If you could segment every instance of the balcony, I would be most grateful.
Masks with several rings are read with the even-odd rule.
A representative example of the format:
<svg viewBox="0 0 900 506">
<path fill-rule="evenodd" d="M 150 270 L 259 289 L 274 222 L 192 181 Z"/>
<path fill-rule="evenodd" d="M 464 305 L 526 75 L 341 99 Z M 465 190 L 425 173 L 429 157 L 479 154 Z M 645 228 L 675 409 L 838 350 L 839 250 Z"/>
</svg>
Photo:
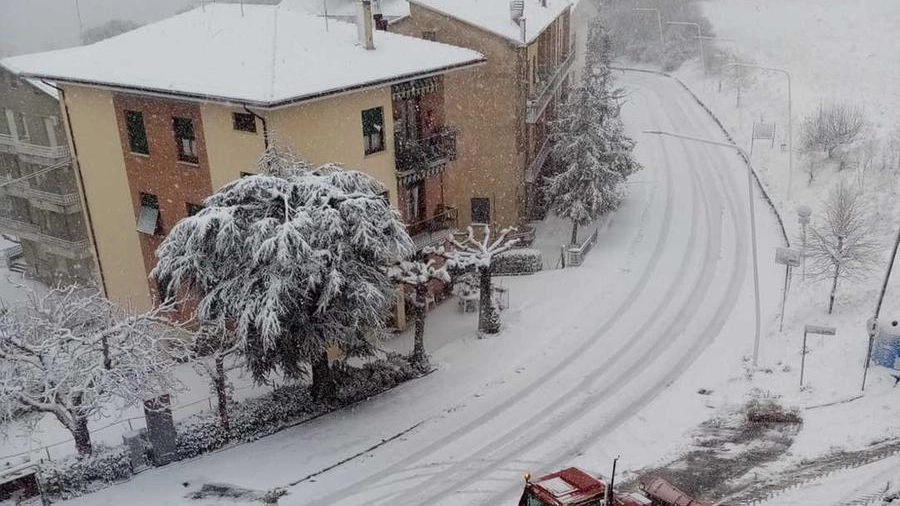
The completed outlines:
<svg viewBox="0 0 900 506">
<path fill-rule="evenodd" d="M 565 78 L 571 70 L 575 61 L 575 50 L 571 48 L 568 52 L 561 54 L 562 62 L 554 68 L 540 67 L 536 68 L 537 81 L 531 86 L 531 92 L 526 104 L 526 123 L 536 123 L 558 90 Z"/>
<path fill-rule="evenodd" d="M 0 134 L 0 152 L 12 153 L 34 158 L 36 163 L 45 163 L 48 161 L 58 161 L 69 156 L 68 146 L 64 145 L 52 146 L 46 146 L 29 143 L 7 134 Z"/>
<path fill-rule="evenodd" d="M 33 224 L 21 221 L 17 219 L 8 217 L 0 217 L 0 230 L 16 236 L 23 240 L 26 240 L 41 244 L 51 253 L 67 258 L 74 259 L 81 259 L 90 257 L 91 253 L 90 248 L 90 244 L 89 239 L 71 240 L 48 235 L 41 232 L 39 227 Z"/>
<path fill-rule="evenodd" d="M 408 232 L 412 238 L 417 250 L 443 242 L 447 238 L 448 234 L 457 229 L 458 225 L 458 209 L 453 207 L 444 207 L 429 218 L 406 225 Z"/>
<path fill-rule="evenodd" d="M 398 183 L 402 185 L 409 184 L 426 178 L 432 175 L 442 172 L 450 161 L 455 160 L 457 154 L 456 143 L 457 132 L 453 129 L 443 128 L 438 133 L 431 136 L 419 139 L 397 139 L 395 147 L 395 154 Z"/>
<path fill-rule="evenodd" d="M 26 182 L 22 181 L 4 186 L 0 186 L 0 194 L 4 194 L 23 198 L 28 200 L 34 205 L 39 208 L 53 212 L 73 212 L 78 210 L 80 201 L 79 197 L 77 193 L 57 193 L 44 191 L 33 188 Z M 7 176 L 0 176 L 0 184 L 8 183 L 12 179 Z"/>
</svg>

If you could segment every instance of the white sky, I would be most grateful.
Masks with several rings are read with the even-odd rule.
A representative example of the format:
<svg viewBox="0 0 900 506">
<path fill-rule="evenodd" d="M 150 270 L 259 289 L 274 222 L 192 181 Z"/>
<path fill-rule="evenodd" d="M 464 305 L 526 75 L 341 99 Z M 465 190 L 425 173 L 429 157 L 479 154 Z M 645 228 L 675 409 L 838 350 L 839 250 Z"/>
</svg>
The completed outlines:
<svg viewBox="0 0 900 506">
<path fill-rule="evenodd" d="M 76 0 L 0 0 L 0 57 L 56 49 L 78 44 L 80 40 L 80 30 L 75 6 Z M 199 3 L 199 0 L 78 0 L 85 30 L 104 24 L 113 19 L 131 20 L 142 24 L 167 17 L 185 8 Z"/>
</svg>

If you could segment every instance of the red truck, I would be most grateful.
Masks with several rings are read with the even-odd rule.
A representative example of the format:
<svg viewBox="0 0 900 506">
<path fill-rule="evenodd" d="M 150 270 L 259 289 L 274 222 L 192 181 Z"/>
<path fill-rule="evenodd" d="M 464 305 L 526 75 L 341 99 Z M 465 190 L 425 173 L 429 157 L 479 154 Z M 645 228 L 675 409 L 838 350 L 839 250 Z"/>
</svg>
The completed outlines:
<svg viewBox="0 0 900 506">
<path fill-rule="evenodd" d="M 602 476 L 598 477 L 575 467 L 570 467 L 532 480 L 529 474 L 525 474 L 525 488 L 517 506 L 607 506 L 608 481 Z M 705 506 L 661 478 L 655 478 L 642 486 L 643 493 L 614 493 L 610 506 Z"/>
</svg>

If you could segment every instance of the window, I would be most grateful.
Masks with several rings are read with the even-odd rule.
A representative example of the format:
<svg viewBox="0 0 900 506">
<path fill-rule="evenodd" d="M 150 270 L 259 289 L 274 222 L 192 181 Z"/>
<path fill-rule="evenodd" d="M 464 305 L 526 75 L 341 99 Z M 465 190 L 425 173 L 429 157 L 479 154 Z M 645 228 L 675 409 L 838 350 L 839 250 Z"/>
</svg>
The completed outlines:
<svg viewBox="0 0 900 506">
<path fill-rule="evenodd" d="M 149 149 L 142 112 L 133 111 L 125 111 L 126 122 L 126 126 L 129 142 L 129 148 L 131 153 L 149 155 Z"/>
<path fill-rule="evenodd" d="M 253 133 L 257 133 L 256 124 L 256 119 L 253 114 L 243 113 L 233 113 L 233 126 L 234 130 Z"/>
<path fill-rule="evenodd" d="M 30 140 L 30 135 L 27 118 L 24 113 L 21 113 L 16 116 L 17 122 L 18 138 L 21 140 Z"/>
<path fill-rule="evenodd" d="M 436 41 L 436 31 L 430 30 L 426 31 L 423 31 L 422 34 L 421 38 L 425 40 L 434 41 Z"/>
<path fill-rule="evenodd" d="M 425 188 L 423 180 L 416 183 L 406 188 L 406 216 L 409 224 L 417 223 L 423 219 L 426 211 L 425 206 Z"/>
<path fill-rule="evenodd" d="M 186 210 L 187 216 L 193 216 L 197 214 L 204 209 L 204 206 L 196 204 L 190 203 L 186 203 Z"/>
<path fill-rule="evenodd" d="M 490 199 L 486 198 L 471 198 L 471 221 L 474 223 L 490 223 Z"/>
<path fill-rule="evenodd" d="M 383 107 L 378 107 L 362 111 L 362 122 L 364 141 L 365 154 L 371 154 L 385 150 L 384 143 L 384 137 L 383 130 L 384 126 L 383 115 Z"/>
<path fill-rule="evenodd" d="M 197 145 L 194 133 L 192 120 L 187 118 L 173 117 L 173 127 L 178 153 L 178 159 L 181 161 L 195 164 L 199 162 L 197 151 Z"/>
<path fill-rule="evenodd" d="M 141 192 L 140 197 L 141 201 L 140 212 L 138 219 L 137 230 L 143 234 L 152 235 L 157 235 L 159 228 L 160 215 L 159 211 L 158 196 Z"/>
</svg>

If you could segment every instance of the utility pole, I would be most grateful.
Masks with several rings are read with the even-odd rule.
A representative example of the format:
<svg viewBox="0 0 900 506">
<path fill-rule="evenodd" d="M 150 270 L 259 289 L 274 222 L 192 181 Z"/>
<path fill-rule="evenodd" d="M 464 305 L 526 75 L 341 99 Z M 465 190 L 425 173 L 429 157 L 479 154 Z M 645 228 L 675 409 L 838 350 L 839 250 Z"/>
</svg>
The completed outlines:
<svg viewBox="0 0 900 506">
<path fill-rule="evenodd" d="M 621 456 L 616 456 L 613 461 L 612 474 L 608 489 L 607 490 L 607 500 L 606 504 L 610 506 L 614 505 L 614 498 L 615 490 L 614 492 L 616 469 L 617 461 Z"/>
<path fill-rule="evenodd" d="M 690 22 L 685 22 L 671 21 L 666 23 L 671 25 L 694 26 L 697 30 L 697 37 L 699 45 L 699 51 L 702 69 L 703 67 L 704 77 L 706 77 L 707 73 L 706 64 L 704 55 L 703 42 L 704 37 L 703 37 L 701 28 L 699 24 Z"/>
<path fill-rule="evenodd" d="M 874 343 L 874 339 L 877 332 L 878 319 L 894 263 L 900 243 L 900 229 L 898 229 L 897 235 L 893 247 L 886 274 L 885 275 L 870 328 L 868 330 L 869 336 L 862 386 L 861 390 L 864 391 L 866 383 L 868 370 L 872 351 Z"/>
<path fill-rule="evenodd" d="M 664 46 L 664 39 L 662 25 L 661 17 L 661 13 L 659 9 L 649 8 L 643 8 L 639 7 L 632 10 L 642 12 L 655 12 L 656 14 L 658 27 L 659 39 L 661 46 Z"/>
</svg>

